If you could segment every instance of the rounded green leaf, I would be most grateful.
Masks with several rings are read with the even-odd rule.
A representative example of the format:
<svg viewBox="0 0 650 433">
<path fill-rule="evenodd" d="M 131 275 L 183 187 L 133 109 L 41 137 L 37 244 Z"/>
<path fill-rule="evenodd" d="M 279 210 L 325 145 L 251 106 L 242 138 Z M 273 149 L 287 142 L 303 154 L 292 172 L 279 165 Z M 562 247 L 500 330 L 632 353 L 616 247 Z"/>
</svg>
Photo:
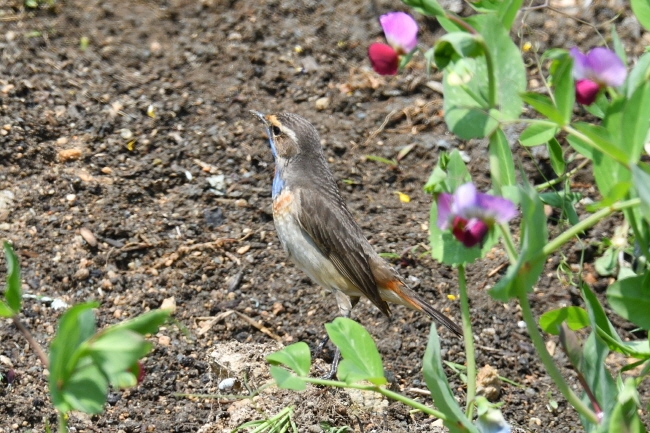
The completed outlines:
<svg viewBox="0 0 650 433">
<path fill-rule="evenodd" d="M 521 134 L 519 138 L 520 143 L 524 146 L 535 146 L 543 144 L 554 138 L 557 133 L 558 129 L 555 124 L 547 123 L 533 123 L 526 128 Z"/>
<path fill-rule="evenodd" d="M 640 275 L 620 280 L 610 285 L 607 291 L 607 298 L 614 311 L 622 317 L 640 327 L 646 330 L 650 330 L 650 296 L 650 271 L 644 275 Z"/>
<path fill-rule="evenodd" d="M 340 317 L 325 325 L 328 334 L 332 342 L 339 348 L 343 360 L 339 366 L 338 377 L 348 383 L 365 380 L 377 385 L 386 384 L 381 358 L 372 338 L 366 329 L 351 319 Z"/>
<path fill-rule="evenodd" d="M 311 356 L 308 345 L 302 341 L 288 346 L 279 351 L 270 354 L 266 356 L 267 361 L 273 365 L 284 365 L 299 376 L 308 376 L 311 365 Z"/>
<path fill-rule="evenodd" d="M 557 309 L 546 312 L 539 318 L 539 326 L 546 332 L 550 334 L 557 335 L 559 334 L 560 325 L 565 321 L 571 330 L 576 330 L 581 329 L 589 325 L 589 318 L 587 313 L 583 308 L 572 306 Z"/>
</svg>

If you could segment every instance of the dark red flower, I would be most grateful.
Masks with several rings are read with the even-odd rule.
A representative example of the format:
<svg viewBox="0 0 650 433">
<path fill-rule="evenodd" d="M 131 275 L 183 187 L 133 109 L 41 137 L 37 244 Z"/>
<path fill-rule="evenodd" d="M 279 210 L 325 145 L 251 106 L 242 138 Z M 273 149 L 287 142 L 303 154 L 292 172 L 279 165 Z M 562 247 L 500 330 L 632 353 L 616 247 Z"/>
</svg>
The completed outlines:
<svg viewBox="0 0 650 433">
<path fill-rule="evenodd" d="M 399 62 L 398 55 L 392 47 L 388 45 L 380 43 L 372 43 L 368 49 L 368 54 L 373 68 L 379 75 L 394 75 L 397 73 Z"/>
</svg>

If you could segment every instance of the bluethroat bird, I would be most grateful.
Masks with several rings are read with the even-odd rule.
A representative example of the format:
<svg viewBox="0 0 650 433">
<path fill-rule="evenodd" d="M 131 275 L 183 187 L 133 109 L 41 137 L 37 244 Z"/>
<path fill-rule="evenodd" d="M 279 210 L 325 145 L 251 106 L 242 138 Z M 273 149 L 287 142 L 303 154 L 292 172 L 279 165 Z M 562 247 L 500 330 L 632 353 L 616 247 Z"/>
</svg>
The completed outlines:
<svg viewBox="0 0 650 433">
<path fill-rule="evenodd" d="M 390 313 L 387 302 L 404 305 L 413 309 L 424 312 L 459 336 L 463 335 L 461 328 L 442 313 L 436 310 L 410 288 L 399 275 L 371 246 L 345 204 L 324 156 L 317 131 L 314 126 L 301 116 L 289 113 L 266 116 L 258 112 L 250 111 L 264 123 L 275 163 L 275 173 L 272 185 L 273 210 L 274 222 L 282 247 L 292 261 L 316 283 L 333 292 L 342 316 L 349 317 L 352 309 L 363 295 L 388 317 Z M 329 377 L 335 373 L 340 354 L 337 350 Z"/>
</svg>

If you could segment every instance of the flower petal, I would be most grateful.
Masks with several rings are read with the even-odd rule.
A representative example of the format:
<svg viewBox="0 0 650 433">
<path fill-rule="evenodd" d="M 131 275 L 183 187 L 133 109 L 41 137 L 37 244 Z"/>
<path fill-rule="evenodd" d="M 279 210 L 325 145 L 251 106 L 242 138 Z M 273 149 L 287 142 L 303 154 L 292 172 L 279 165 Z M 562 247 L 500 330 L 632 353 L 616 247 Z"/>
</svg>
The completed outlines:
<svg viewBox="0 0 650 433">
<path fill-rule="evenodd" d="M 576 98 L 577 102 L 584 105 L 588 105 L 592 104 L 595 100 L 600 90 L 600 86 L 596 83 L 590 80 L 586 79 L 578 80 L 575 84 Z"/>
<path fill-rule="evenodd" d="M 368 55 L 374 70 L 381 75 L 396 75 L 398 68 L 398 56 L 393 48 L 385 44 L 377 43 L 372 43 L 368 49 Z"/>
<path fill-rule="evenodd" d="M 487 224 L 480 220 L 475 218 L 468 220 L 466 220 L 460 217 L 455 217 L 453 222 L 452 233 L 464 246 L 469 248 L 481 244 L 490 229 Z"/>
<path fill-rule="evenodd" d="M 453 199 L 452 194 L 442 193 L 438 195 L 437 202 L 437 213 L 438 211 L 437 223 L 438 229 L 445 230 L 449 227 L 449 223 L 451 211 L 451 206 Z"/>
<path fill-rule="evenodd" d="M 502 197 L 493 196 L 486 194 L 479 193 L 477 196 L 478 207 L 483 211 L 483 215 L 478 217 L 488 223 L 492 222 L 501 223 L 506 223 L 517 215 L 518 211 L 514 203 L 509 200 Z"/>
<path fill-rule="evenodd" d="M 459 186 L 454 193 L 454 200 L 451 209 L 454 214 L 469 218 L 474 211 L 474 208 L 478 205 L 476 188 L 471 182 Z"/>
<path fill-rule="evenodd" d="M 587 56 L 582 53 L 577 47 L 572 47 L 569 52 L 570 56 L 573 57 L 573 78 L 576 80 L 584 79 L 589 68 Z"/>
<path fill-rule="evenodd" d="M 410 52 L 417 44 L 417 40 L 418 26 L 414 19 L 409 15 L 403 12 L 392 12 L 380 16 L 380 23 L 384 31 L 387 41 L 396 51 L 406 53 Z"/>
<path fill-rule="evenodd" d="M 615 87 L 622 85 L 625 80 L 627 73 L 626 67 L 618 56 L 612 51 L 603 47 L 596 47 L 589 51 L 587 55 L 587 60 L 588 66 L 591 70 L 593 77 L 587 77 L 600 84 L 608 86 Z"/>
</svg>

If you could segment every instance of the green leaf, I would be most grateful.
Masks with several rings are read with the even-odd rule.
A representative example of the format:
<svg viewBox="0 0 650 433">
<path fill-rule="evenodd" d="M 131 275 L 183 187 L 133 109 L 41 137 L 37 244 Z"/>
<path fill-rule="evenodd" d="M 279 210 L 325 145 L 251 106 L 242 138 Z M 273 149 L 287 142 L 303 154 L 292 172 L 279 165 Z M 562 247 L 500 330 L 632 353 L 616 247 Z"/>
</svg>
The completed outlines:
<svg viewBox="0 0 650 433">
<path fill-rule="evenodd" d="M 595 152 L 597 152 L 593 147 L 580 138 L 572 135 L 567 135 L 566 138 L 572 148 L 585 157 L 593 161 Z"/>
<path fill-rule="evenodd" d="M 434 401 L 436 407 L 448 417 L 444 424 L 451 433 L 478 433 L 477 428 L 468 420 L 463 411 L 459 406 L 452 392 L 446 377 L 444 369 L 441 362 L 440 343 L 435 324 L 431 324 L 429 338 L 423 361 L 423 374 L 428 388 Z"/>
<path fill-rule="evenodd" d="M 607 291 L 607 299 L 613 310 L 618 314 L 625 319 L 646 330 L 650 330 L 650 316 L 648 313 L 650 310 L 650 271 L 645 274 L 619 280 L 610 285 Z"/>
<path fill-rule="evenodd" d="M 546 220 L 543 208 L 543 204 L 534 188 L 527 184 L 520 189 L 520 202 L 522 211 L 521 220 L 521 242 L 519 258 L 515 264 L 510 265 L 506 274 L 489 292 L 492 298 L 505 302 L 510 298 L 516 296 L 518 290 L 531 291 L 543 269 L 545 257 L 537 257 L 542 250 L 548 239 Z"/>
<path fill-rule="evenodd" d="M 609 427 L 609 432 L 632 433 L 645 433 L 646 430 L 638 414 L 641 405 L 636 385 L 635 379 L 631 378 L 627 378 L 621 391 L 618 396 L 617 403 L 613 410 L 610 418 Z"/>
<path fill-rule="evenodd" d="M 592 146 L 607 156 L 621 162 L 627 162 L 628 160 L 627 156 L 617 146 L 612 143 L 609 132 L 604 128 L 600 126 L 581 122 L 574 124 L 575 128 L 589 138 L 592 142 Z"/>
<path fill-rule="evenodd" d="M 490 136 L 489 147 L 490 169 L 493 186 L 496 194 L 503 195 L 503 187 L 511 186 L 516 184 L 513 156 L 507 139 L 502 129 L 498 129 Z"/>
<path fill-rule="evenodd" d="M 353 320 L 339 316 L 332 322 L 325 325 L 328 334 L 333 343 L 337 346 L 343 359 L 339 365 L 337 376 L 343 381 L 350 383 L 365 380 L 377 385 L 386 384 L 381 358 L 372 338 L 367 330 Z"/>
<path fill-rule="evenodd" d="M 563 150 L 561 146 L 556 138 L 551 138 L 547 144 L 547 149 L 549 153 L 550 161 L 552 167 L 556 175 L 560 176 L 564 173 L 566 169 L 566 165 L 565 160 L 563 154 Z"/>
<path fill-rule="evenodd" d="M 152 334 L 158 332 L 158 327 L 165 322 L 171 313 L 171 311 L 166 309 L 157 309 L 142 314 L 132 319 L 121 322 L 106 329 L 105 332 L 109 332 L 113 330 L 130 330 L 141 335 Z"/>
<path fill-rule="evenodd" d="M 266 360 L 273 365 L 277 365 L 282 364 L 291 370 L 299 376 L 308 376 L 311 365 L 311 356 L 308 345 L 302 341 L 288 346 L 279 351 L 270 354 L 266 356 Z"/>
<path fill-rule="evenodd" d="M 650 224 L 650 174 L 641 167 L 648 167 L 644 165 L 632 165 L 632 178 L 635 189 L 641 201 L 640 211 L 647 223 Z"/>
<path fill-rule="evenodd" d="M 552 78 L 553 78 L 555 100 L 558 112 L 562 117 L 563 121 L 562 125 L 566 125 L 570 123 L 575 101 L 575 92 L 574 81 L 572 73 L 573 65 L 573 58 L 567 54 L 563 58 L 556 60 L 557 64 L 555 66 Z"/>
<path fill-rule="evenodd" d="M 606 92 L 599 92 L 594 103 L 587 106 L 583 106 L 584 109 L 591 114 L 601 119 L 604 118 L 609 106 L 609 101 L 606 95 Z"/>
<path fill-rule="evenodd" d="M 123 379 L 122 374 L 130 368 L 135 363 L 149 352 L 152 346 L 151 343 L 146 342 L 141 335 L 133 331 L 126 329 L 120 329 L 109 332 L 102 332 L 90 343 L 87 349 L 88 354 L 101 371 L 107 378 L 110 384 L 117 387 Z"/>
<path fill-rule="evenodd" d="M 526 146 L 535 146 L 543 144 L 554 138 L 558 131 L 557 125 L 545 122 L 541 123 L 533 123 L 526 128 L 521 134 L 519 138 L 521 145 Z"/>
<path fill-rule="evenodd" d="M 538 112 L 553 122 L 560 126 L 564 124 L 564 120 L 562 114 L 557 109 L 550 98 L 549 96 L 531 92 L 521 93 L 522 100 Z"/>
<path fill-rule="evenodd" d="M 445 17 L 445 12 L 439 3 L 435 0 L 402 0 L 403 3 L 409 6 L 419 13 L 424 15 L 429 16 Z"/>
<path fill-rule="evenodd" d="M 503 25 L 506 30 L 510 30 L 513 24 L 517 14 L 524 0 L 504 0 L 500 2 L 497 14 Z"/>
<path fill-rule="evenodd" d="M 90 414 L 97 414 L 103 412 L 103 407 L 107 397 L 108 387 L 108 383 L 106 379 L 95 365 L 91 361 L 89 357 L 82 359 L 76 371 L 61 387 L 62 402 L 55 405 L 59 411 L 66 412 L 72 410 L 76 410 Z"/>
<path fill-rule="evenodd" d="M 462 57 L 476 57 L 482 54 L 482 48 L 477 39 L 477 36 L 468 33 L 460 32 L 448 33 L 438 39 L 434 47 L 434 60 L 436 65 L 439 69 L 443 69 L 448 66 L 450 62 L 457 60 Z"/>
<path fill-rule="evenodd" d="M 574 225 L 578 223 L 579 219 L 575 210 L 575 205 L 582 198 L 582 194 L 568 191 L 561 190 L 563 191 L 543 193 L 539 195 L 542 202 L 556 208 L 562 209 L 563 213 L 567 218 L 570 224 Z"/>
<path fill-rule="evenodd" d="M 391 166 L 397 166 L 398 162 L 397 161 L 393 159 L 389 159 L 382 157 L 374 155 L 364 155 L 364 159 L 385 164 Z"/>
<path fill-rule="evenodd" d="M 299 377 L 294 375 L 289 371 L 277 366 L 270 366 L 270 372 L 278 387 L 282 389 L 287 389 L 297 391 L 302 391 L 306 388 L 306 384 L 303 379 Z"/>
<path fill-rule="evenodd" d="M 590 390 L 591 389 L 604 412 L 604 424 L 607 420 L 616 402 L 618 391 L 615 383 L 607 368 L 605 361 L 609 353 L 607 345 L 592 332 L 585 342 L 583 348 L 582 364 L 579 369 L 583 375 Z M 580 420 L 587 431 L 594 426 L 581 415 Z M 588 405 L 591 405 L 586 394 L 584 392 L 580 398 Z"/>
<path fill-rule="evenodd" d="M 5 293 L 5 297 L 7 304 L 16 314 L 20 312 L 21 306 L 21 284 L 20 267 L 18 259 L 10 243 L 4 240 L 3 244 L 6 260 L 6 265 L 7 273 L 6 280 L 7 284 Z"/>
<path fill-rule="evenodd" d="M 648 31 L 650 31 L 650 0 L 631 0 L 631 6 L 635 16 L 644 28 Z"/>
<path fill-rule="evenodd" d="M 474 59 L 462 58 L 446 67 L 443 82 L 445 98 L 443 104 L 446 123 L 452 132 L 463 139 L 487 137 L 495 130 L 499 121 L 517 119 L 522 110 L 522 103 L 519 93 L 525 90 L 526 82 L 525 67 L 517 47 L 495 14 L 473 16 L 466 19 L 481 34 L 491 55 L 496 83 L 496 107 L 490 107 L 487 101 L 488 89 L 488 73 L 484 56 Z"/>
<path fill-rule="evenodd" d="M 636 91 L 637 87 L 650 79 L 650 53 L 645 53 L 639 58 L 634 67 L 630 72 L 624 85 L 625 87 L 625 94 L 629 100 L 632 96 L 632 94 Z"/>
<path fill-rule="evenodd" d="M 616 268 L 617 264 L 617 257 L 618 253 L 617 249 L 611 247 L 606 250 L 602 256 L 595 261 L 594 266 L 598 274 L 602 276 L 608 276 L 613 274 Z"/>
<path fill-rule="evenodd" d="M 16 314 L 4 301 L 0 299 L 0 317 L 10 318 L 12 317 Z"/>
<path fill-rule="evenodd" d="M 635 90 L 630 98 L 625 104 L 622 119 L 621 129 L 624 146 L 620 146 L 626 154 L 630 163 L 635 163 L 639 161 L 646 139 L 650 125 L 650 82 L 646 81 Z"/>
<path fill-rule="evenodd" d="M 76 305 L 67 310 L 60 319 L 57 332 L 50 346 L 49 360 L 50 364 L 49 388 L 53 403 L 60 411 L 65 412 L 69 410 L 62 390 L 67 384 L 77 366 L 78 357 L 76 357 L 77 349 L 95 333 L 95 320 L 92 309 L 99 305 L 95 302 Z"/>
<path fill-rule="evenodd" d="M 627 65 L 627 60 L 625 50 L 620 38 L 616 30 L 615 24 L 612 24 L 610 33 L 611 35 L 614 51 L 621 60 L 624 65 Z"/>
<path fill-rule="evenodd" d="M 549 311 L 542 315 L 539 320 L 539 326 L 546 332 L 554 335 L 558 335 L 560 326 L 564 321 L 571 330 L 576 330 L 581 329 L 589 325 L 589 320 L 587 312 L 583 308 L 571 306 L 572 307 L 565 307 Z"/>
</svg>

